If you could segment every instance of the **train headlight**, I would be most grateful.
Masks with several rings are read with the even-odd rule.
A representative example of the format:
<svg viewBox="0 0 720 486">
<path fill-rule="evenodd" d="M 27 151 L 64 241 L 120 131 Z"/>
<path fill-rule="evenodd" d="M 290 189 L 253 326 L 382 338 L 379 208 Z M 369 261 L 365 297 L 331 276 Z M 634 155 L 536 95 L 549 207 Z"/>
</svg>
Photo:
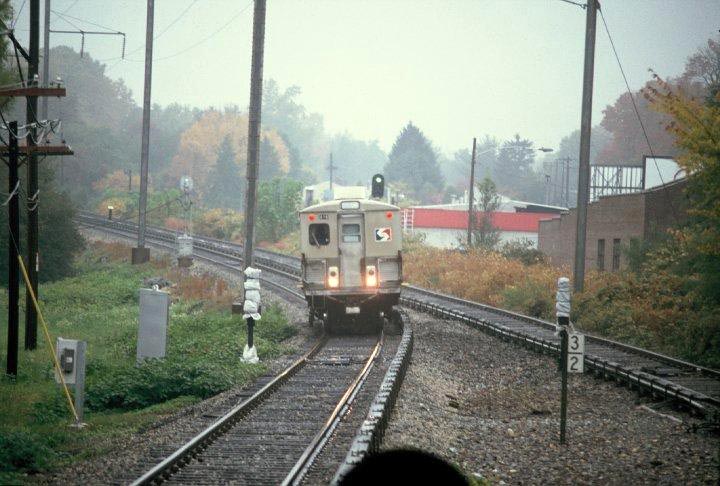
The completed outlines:
<svg viewBox="0 0 720 486">
<path fill-rule="evenodd" d="M 332 266 L 328 268 L 327 286 L 331 288 L 337 288 L 339 285 L 339 271 L 337 266 Z"/>
<path fill-rule="evenodd" d="M 368 265 L 366 268 L 366 276 L 365 283 L 366 281 L 366 286 L 371 287 L 377 287 L 377 271 L 375 265 Z"/>
</svg>

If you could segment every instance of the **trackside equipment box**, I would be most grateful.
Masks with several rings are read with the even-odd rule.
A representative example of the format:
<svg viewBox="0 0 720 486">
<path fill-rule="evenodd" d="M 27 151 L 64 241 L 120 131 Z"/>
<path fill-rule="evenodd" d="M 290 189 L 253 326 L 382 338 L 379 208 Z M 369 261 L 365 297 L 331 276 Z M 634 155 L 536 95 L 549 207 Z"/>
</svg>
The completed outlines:
<svg viewBox="0 0 720 486">
<path fill-rule="evenodd" d="M 137 363 L 146 358 L 160 358 L 165 357 L 167 329 L 169 318 L 170 297 L 168 293 L 163 291 L 150 289 L 140 289 L 140 305 L 139 326 L 137 346 Z"/>
</svg>

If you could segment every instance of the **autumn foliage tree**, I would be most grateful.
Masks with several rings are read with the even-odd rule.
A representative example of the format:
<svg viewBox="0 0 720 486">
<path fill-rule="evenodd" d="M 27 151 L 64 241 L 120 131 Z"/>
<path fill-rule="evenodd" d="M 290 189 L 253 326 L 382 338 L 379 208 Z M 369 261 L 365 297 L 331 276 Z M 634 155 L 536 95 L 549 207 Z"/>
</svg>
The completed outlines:
<svg viewBox="0 0 720 486">
<path fill-rule="evenodd" d="M 234 153 L 239 172 L 244 175 L 246 164 L 248 119 L 246 114 L 240 112 L 236 109 L 227 109 L 223 111 L 211 110 L 206 112 L 181 135 L 178 152 L 173 159 L 169 171 L 169 176 L 179 181 L 182 176 L 189 175 L 194 179 L 198 193 L 203 197 L 207 191 L 208 177 L 217 162 L 220 145 L 227 138 Z M 272 158 L 278 165 L 276 173 L 287 174 L 290 167 L 290 158 L 288 149 L 280 135 L 273 129 L 262 131 L 263 139 L 273 147 L 276 157 Z"/>
</svg>

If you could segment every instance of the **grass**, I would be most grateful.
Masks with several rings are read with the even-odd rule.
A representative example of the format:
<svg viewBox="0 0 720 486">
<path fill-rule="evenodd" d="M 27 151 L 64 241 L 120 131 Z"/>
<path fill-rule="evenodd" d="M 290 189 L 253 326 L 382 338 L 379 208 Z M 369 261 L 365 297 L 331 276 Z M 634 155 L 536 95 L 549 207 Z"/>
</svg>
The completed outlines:
<svg viewBox="0 0 720 486">
<path fill-rule="evenodd" d="M 80 430 L 68 427 L 71 421 L 65 398 L 54 382 L 50 356 L 41 329 L 38 338 L 38 349 L 31 352 L 22 350 L 23 333 L 21 328 L 19 370 L 17 379 L 0 378 L 0 484 L 29 481 L 35 473 L 53 470 L 78 460 L 107 453 L 119 437 L 126 436 L 181 408 L 234 386 L 248 383 L 266 371 L 265 365 L 240 363 L 240 358 L 246 337 L 243 319 L 228 313 L 232 296 L 225 281 L 209 275 L 190 275 L 170 268 L 162 261 L 139 267 L 122 262 L 130 251 L 114 245 L 92 245 L 77 261 L 77 276 L 40 287 L 40 300 L 52 337 L 87 340 L 86 427 Z M 143 278 L 160 275 L 174 283 L 166 358 L 135 365 L 139 289 Z M 256 329 L 256 345 L 261 358 L 269 358 L 291 351 L 283 342 L 295 332 L 277 307 L 269 306 Z M 6 335 L 0 336 L 0 349 L 6 350 Z M 7 309 L 7 297 L 3 295 L 0 307 Z"/>
</svg>

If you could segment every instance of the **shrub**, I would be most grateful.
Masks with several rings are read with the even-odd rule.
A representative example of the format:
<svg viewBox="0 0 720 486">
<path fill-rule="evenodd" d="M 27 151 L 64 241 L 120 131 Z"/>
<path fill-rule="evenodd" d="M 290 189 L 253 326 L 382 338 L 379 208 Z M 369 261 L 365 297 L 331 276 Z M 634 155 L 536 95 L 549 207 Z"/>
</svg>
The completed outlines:
<svg viewBox="0 0 720 486">
<path fill-rule="evenodd" d="M 527 239 L 520 240 L 514 240 L 507 242 L 502 245 L 501 252 L 502 255 L 509 259 L 519 260 L 526 265 L 532 265 L 546 262 L 545 256 L 541 251 L 534 247 L 533 242 Z"/>
<path fill-rule="evenodd" d="M 14 472 L 19 471 L 31 473 L 40 471 L 54 456 L 54 452 L 46 445 L 46 441 L 37 435 L 21 430 L 14 430 L 10 431 L 3 431 L 0 435 L 0 472 Z"/>
</svg>

